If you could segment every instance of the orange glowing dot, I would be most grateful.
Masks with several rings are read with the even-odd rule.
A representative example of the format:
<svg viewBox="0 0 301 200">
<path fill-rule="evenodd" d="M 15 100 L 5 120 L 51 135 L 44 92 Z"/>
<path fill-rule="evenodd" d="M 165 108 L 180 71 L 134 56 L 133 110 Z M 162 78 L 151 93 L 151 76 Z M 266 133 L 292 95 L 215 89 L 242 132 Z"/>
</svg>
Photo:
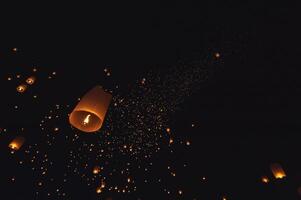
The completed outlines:
<svg viewBox="0 0 301 200">
<path fill-rule="evenodd" d="M 215 53 L 215 57 L 218 58 L 220 58 L 221 54 L 220 56 L 220 53 Z"/>
<path fill-rule="evenodd" d="M 26 83 L 30 85 L 34 84 L 36 79 L 34 76 L 32 76 L 26 79 Z"/>
<path fill-rule="evenodd" d="M 95 166 L 93 169 L 93 174 L 99 174 L 101 170 L 102 169 L 98 166 Z"/>
<path fill-rule="evenodd" d="M 170 133 L 171 131 L 171 129 L 170 128 L 166 128 L 167 133 Z"/>
<path fill-rule="evenodd" d="M 97 187 L 96 189 L 96 193 L 99 194 L 102 192 L 102 188 L 101 187 Z"/>
<path fill-rule="evenodd" d="M 13 48 L 12 51 L 17 52 L 19 50 L 17 48 Z"/>
<path fill-rule="evenodd" d="M 269 178 L 265 176 L 264 175 L 261 179 L 263 183 L 268 183 L 269 182 Z"/>
<path fill-rule="evenodd" d="M 25 91 L 27 88 L 27 86 L 23 84 L 21 85 L 20 85 L 16 88 L 17 90 L 17 92 L 21 93 L 25 92 Z"/>
<path fill-rule="evenodd" d="M 170 137 L 169 144 L 171 144 L 175 141 L 171 138 Z"/>
</svg>

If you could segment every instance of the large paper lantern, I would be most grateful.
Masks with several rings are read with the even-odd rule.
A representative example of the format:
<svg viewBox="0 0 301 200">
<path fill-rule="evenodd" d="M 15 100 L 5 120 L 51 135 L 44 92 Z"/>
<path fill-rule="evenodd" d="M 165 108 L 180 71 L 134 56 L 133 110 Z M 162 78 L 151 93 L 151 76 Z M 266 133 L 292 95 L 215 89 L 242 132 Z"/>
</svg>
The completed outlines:
<svg viewBox="0 0 301 200">
<path fill-rule="evenodd" d="M 19 150 L 21 148 L 25 141 L 25 138 L 21 136 L 19 136 L 17 137 L 10 142 L 9 147 L 10 148 L 13 150 Z"/>
<path fill-rule="evenodd" d="M 282 179 L 286 177 L 285 171 L 283 169 L 281 165 L 277 163 L 272 163 L 270 167 L 273 174 L 276 179 Z"/>
<path fill-rule="evenodd" d="M 96 86 L 91 90 L 87 93 L 84 96 L 79 102 L 72 112 L 69 117 L 69 121 L 71 125 L 80 130 L 84 132 L 93 132 L 97 131 L 101 128 L 104 121 L 105 117 L 107 111 L 112 98 L 111 94 L 107 92 L 105 92 L 101 86 Z"/>
</svg>

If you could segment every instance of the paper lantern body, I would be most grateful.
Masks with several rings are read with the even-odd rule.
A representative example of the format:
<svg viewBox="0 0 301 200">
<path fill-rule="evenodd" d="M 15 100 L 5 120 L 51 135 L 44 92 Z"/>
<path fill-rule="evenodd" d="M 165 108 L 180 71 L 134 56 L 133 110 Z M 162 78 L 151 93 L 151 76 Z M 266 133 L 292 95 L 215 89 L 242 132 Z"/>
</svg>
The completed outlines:
<svg viewBox="0 0 301 200">
<path fill-rule="evenodd" d="M 101 86 L 96 86 L 91 90 L 87 93 L 84 96 L 79 102 L 72 112 L 69 117 L 69 121 L 71 125 L 80 130 L 84 132 L 94 132 L 99 130 L 102 126 L 107 111 L 112 98 L 111 94 L 107 92 L 105 92 Z"/>
<path fill-rule="evenodd" d="M 13 140 L 10 142 L 9 147 L 10 148 L 13 150 L 19 150 L 21 148 L 25 141 L 25 138 L 21 136 L 16 137 L 14 140 Z"/>
<path fill-rule="evenodd" d="M 273 174 L 276 179 L 282 179 L 286 177 L 286 175 L 283 169 L 280 164 L 276 163 L 272 163 L 270 167 Z"/>
</svg>

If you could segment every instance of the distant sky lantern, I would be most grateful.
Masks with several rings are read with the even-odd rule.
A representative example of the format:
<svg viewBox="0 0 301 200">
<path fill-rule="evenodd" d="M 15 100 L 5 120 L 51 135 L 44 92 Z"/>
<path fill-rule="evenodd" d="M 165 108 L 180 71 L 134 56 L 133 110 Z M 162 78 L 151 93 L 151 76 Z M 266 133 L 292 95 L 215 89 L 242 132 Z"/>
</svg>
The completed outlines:
<svg viewBox="0 0 301 200">
<path fill-rule="evenodd" d="M 264 183 L 269 183 L 269 178 L 267 176 L 263 176 L 262 178 L 261 176 L 261 181 Z"/>
<path fill-rule="evenodd" d="M 15 89 L 20 93 L 22 93 L 26 91 L 27 87 L 25 84 L 22 84 L 20 85 Z"/>
<path fill-rule="evenodd" d="M 26 83 L 30 85 L 34 84 L 36 79 L 34 76 L 32 76 L 26 79 Z"/>
<path fill-rule="evenodd" d="M 281 165 L 277 163 L 272 163 L 270 167 L 273 174 L 276 179 L 282 179 L 286 177 L 286 175 Z"/>
<path fill-rule="evenodd" d="M 218 58 L 220 58 L 221 54 L 220 56 L 220 53 L 216 52 L 218 53 L 215 53 L 215 57 Z"/>
<path fill-rule="evenodd" d="M 107 111 L 112 98 L 111 94 L 107 92 L 105 92 L 101 86 L 96 86 L 91 90 L 83 96 L 76 106 L 72 112 L 69 117 L 69 121 L 71 125 L 72 125 L 76 128 L 84 132 L 93 132 L 97 131 L 101 128 L 104 121 L 105 117 Z"/>
<path fill-rule="evenodd" d="M 93 169 L 93 174 L 99 174 L 101 170 L 102 169 L 98 166 L 95 166 Z"/>
<path fill-rule="evenodd" d="M 13 140 L 10 142 L 9 147 L 10 148 L 13 150 L 19 150 L 21 148 L 25 141 L 25 138 L 21 136 L 16 137 L 14 140 Z"/>
</svg>

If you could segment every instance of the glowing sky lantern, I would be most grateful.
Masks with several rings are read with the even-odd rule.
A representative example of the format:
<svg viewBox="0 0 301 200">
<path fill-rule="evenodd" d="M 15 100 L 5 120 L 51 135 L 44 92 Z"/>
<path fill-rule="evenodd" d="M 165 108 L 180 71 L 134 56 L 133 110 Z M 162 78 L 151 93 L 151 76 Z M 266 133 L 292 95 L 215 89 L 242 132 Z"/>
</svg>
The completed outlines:
<svg viewBox="0 0 301 200">
<path fill-rule="evenodd" d="M 262 176 L 261 179 L 262 182 L 265 183 L 269 183 L 269 178 L 266 176 Z"/>
<path fill-rule="evenodd" d="M 276 163 L 272 163 L 270 167 L 273 174 L 276 179 L 282 179 L 286 177 L 286 175 L 283 169 L 280 164 Z"/>
<path fill-rule="evenodd" d="M 26 82 L 27 84 L 31 85 L 35 83 L 36 79 L 34 76 L 32 76 L 28 78 L 27 77 Z"/>
<path fill-rule="evenodd" d="M 21 148 L 25 141 L 25 138 L 21 136 L 19 136 L 17 137 L 10 142 L 9 147 L 10 148 L 15 151 L 15 150 L 19 150 Z"/>
<path fill-rule="evenodd" d="M 15 89 L 20 93 L 22 93 L 26 91 L 27 87 L 25 84 L 22 84 L 20 85 Z"/>
<path fill-rule="evenodd" d="M 102 169 L 98 166 L 95 166 L 93 169 L 93 174 L 99 174 L 101 170 Z"/>
<path fill-rule="evenodd" d="M 105 117 L 107 111 L 112 98 L 111 94 L 107 92 L 105 92 L 101 86 L 96 86 L 91 90 L 87 93 L 84 96 L 79 102 L 72 112 L 69 117 L 69 121 L 71 125 L 80 130 L 84 132 L 93 132 L 97 131 L 101 128 L 104 121 Z"/>
</svg>

